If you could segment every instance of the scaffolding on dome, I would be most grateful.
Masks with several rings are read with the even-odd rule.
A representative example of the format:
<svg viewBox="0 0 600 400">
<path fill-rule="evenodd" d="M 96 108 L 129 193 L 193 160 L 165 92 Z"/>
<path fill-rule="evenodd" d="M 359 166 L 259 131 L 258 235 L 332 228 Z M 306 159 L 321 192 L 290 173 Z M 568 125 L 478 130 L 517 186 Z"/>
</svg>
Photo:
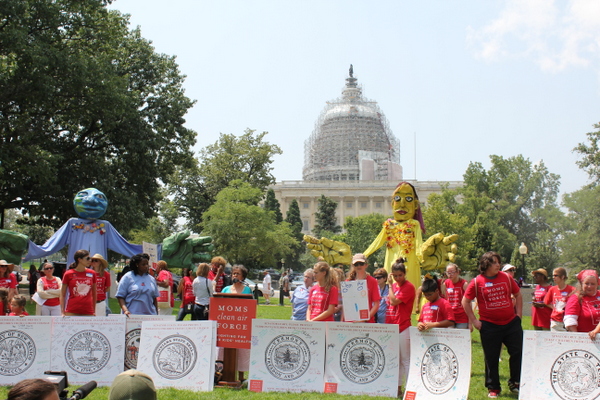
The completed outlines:
<svg viewBox="0 0 600 400">
<path fill-rule="evenodd" d="M 350 75 L 340 98 L 328 102 L 317 120 L 312 134 L 305 142 L 305 162 L 303 170 L 303 181 L 370 180 L 393 180 L 397 181 L 402 179 L 402 168 L 400 164 L 400 142 L 392 133 L 388 121 L 376 102 L 362 97 L 362 87 L 357 85 L 357 79 L 353 77 L 352 65 Z"/>
</svg>

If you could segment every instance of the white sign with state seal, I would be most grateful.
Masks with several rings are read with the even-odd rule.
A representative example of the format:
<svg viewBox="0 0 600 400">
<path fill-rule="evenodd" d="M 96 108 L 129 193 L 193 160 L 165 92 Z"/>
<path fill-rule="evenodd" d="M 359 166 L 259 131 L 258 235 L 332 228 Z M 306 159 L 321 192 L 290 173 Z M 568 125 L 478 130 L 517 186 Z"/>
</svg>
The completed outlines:
<svg viewBox="0 0 600 400">
<path fill-rule="evenodd" d="M 67 371 L 69 384 L 84 384 L 92 380 L 96 381 L 99 386 L 110 386 L 115 376 L 123 372 L 124 340 L 126 325 L 124 315 L 111 315 L 104 318 L 75 316 L 61 317 L 53 317 L 52 334 L 52 354 L 51 369 L 57 371 Z"/>
<path fill-rule="evenodd" d="M 415 327 L 410 327 L 410 366 L 404 398 L 406 400 L 414 399 L 435 400 L 467 400 L 471 375 L 471 332 L 467 329 L 452 329 L 436 328 L 421 332 Z"/>
<path fill-rule="evenodd" d="M 143 371 L 153 378 L 156 388 L 173 388 L 196 391 L 212 391 L 214 384 L 215 358 L 216 348 L 216 332 L 217 326 L 215 321 L 180 321 L 176 323 L 157 321 L 144 321 L 142 325 L 140 349 L 137 365 L 139 370 Z"/>
<path fill-rule="evenodd" d="M 142 323 L 145 321 L 152 321 L 175 322 L 175 316 L 173 315 L 168 316 L 156 315 L 130 315 L 126 320 L 125 347 L 125 356 L 124 361 L 125 369 L 137 369 L 137 362 L 139 355 L 139 350 L 141 338 L 141 333 Z"/>
<path fill-rule="evenodd" d="M 326 337 L 325 392 L 343 394 L 396 397 L 398 389 L 399 359 L 399 335 L 397 325 L 392 325 L 368 323 L 355 323 L 357 324 L 327 322 Z"/>
<path fill-rule="evenodd" d="M 324 392 L 323 382 L 325 355 L 325 333 L 326 323 L 319 322 L 253 319 L 252 324 L 251 352 L 248 390 L 256 392 Z"/>
<path fill-rule="evenodd" d="M 367 280 L 355 280 L 353 281 L 348 281 L 340 282 L 340 288 L 342 296 L 344 308 L 344 320 L 348 322 L 359 321 L 365 321 L 369 320 L 369 316 L 370 306 L 368 300 Z"/>
<path fill-rule="evenodd" d="M 0 385 L 13 385 L 24 379 L 43 376 L 44 371 L 51 370 L 51 333 L 52 317 L 33 316 L 19 317 L 13 317 L 3 316 L 0 331 Z"/>
<path fill-rule="evenodd" d="M 592 341 L 587 333 L 537 331 L 525 330 L 524 335 L 521 380 L 519 399 L 539 400 L 590 400 L 600 398 L 600 339 Z"/>
</svg>

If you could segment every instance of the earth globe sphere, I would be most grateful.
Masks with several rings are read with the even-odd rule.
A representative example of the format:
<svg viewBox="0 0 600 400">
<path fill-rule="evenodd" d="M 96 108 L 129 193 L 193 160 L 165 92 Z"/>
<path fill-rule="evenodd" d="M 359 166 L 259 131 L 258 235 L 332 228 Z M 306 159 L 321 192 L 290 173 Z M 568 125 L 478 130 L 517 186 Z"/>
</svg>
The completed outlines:
<svg viewBox="0 0 600 400">
<path fill-rule="evenodd" d="M 73 201 L 74 209 L 79 217 L 85 219 L 98 219 L 104 215 L 108 206 L 108 201 L 104 193 L 95 188 L 89 188 L 81 190 L 77 193 Z"/>
</svg>

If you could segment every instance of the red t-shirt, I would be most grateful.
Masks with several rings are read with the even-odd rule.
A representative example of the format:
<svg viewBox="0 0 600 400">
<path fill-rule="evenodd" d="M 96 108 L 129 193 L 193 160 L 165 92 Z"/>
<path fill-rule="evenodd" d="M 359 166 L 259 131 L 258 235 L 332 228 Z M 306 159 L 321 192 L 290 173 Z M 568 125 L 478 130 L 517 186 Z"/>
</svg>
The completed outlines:
<svg viewBox="0 0 600 400">
<path fill-rule="evenodd" d="M 446 279 L 444 283 L 446 287 L 446 297 L 452 308 L 455 318 L 454 322 L 458 324 L 459 323 L 468 323 L 468 317 L 465 312 L 462 306 L 462 300 L 464 293 L 463 287 L 466 282 L 467 281 L 461 278 L 457 283 L 453 283 L 451 279 Z"/>
<path fill-rule="evenodd" d="M 386 324 L 399 324 L 399 332 L 403 331 L 411 325 L 411 315 L 414 303 L 416 292 L 414 285 L 406 280 L 401 286 L 396 283 L 392 284 L 392 290 L 396 298 L 401 301 L 400 303 L 395 306 L 391 305 L 389 297 L 385 300 L 388 306 L 386 316 Z"/>
<path fill-rule="evenodd" d="M 505 325 L 511 322 L 515 318 L 516 314 L 512 302 L 511 294 L 519 293 L 520 290 L 515 280 L 506 273 L 499 271 L 495 277 L 491 278 L 481 275 L 476 276 L 469 284 L 465 293 L 464 297 L 470 300 L 477 298 L 480 320 L 490 322 L 499 325 Z"/>
<path fill-rule="evenodd" d="M 97 273 L 89 268 L 82 272 L 78 272 L 74 269 L 66 271 L 63 277 L 63 285 L 67 285 L 68 297 L 64 312 L 83 315 L 93 315 L 95 312 L 95 305 L 93 302 L 92 288 L 95 284 L 97 279 Z"/>
<path fill-rule="evenodd" d="M 532 305 L 532 325 L 536 327 L 540 327 L 550 329 L 550 318 L 553 310 L 548 307 L 539 308 Z M 546 286 L 537 285 L 533 294 L 533 302 L 539 302 L 544 303 L 544 300 L 548 292 L 552 286 Z"/>
<path fill-rule="evenodd" d="M 338 297 L 339 291 L 336 286 L 332 286 L 329 292 L 325 292 L 324 288 L 317 284 L 315 284 L 310 288 L 308 302 L 311 308 L 311 312 L 310 317 L 312 319 L 327 310 L 331 304 L 332 305 L 337 306 L 338 302 Z M 323 321 L 334 321 L 334 316 L 333 314 Z"/>
<path fill-rule="evenodd" d="M 454 313 L 450 304 L 445 298 L 439 297 L 436 301 L 432 302 L 428 302 L 424 304 L 419 317 L 419 322 L 439 322 L 447 320 L 454 321 L 455 323 L 455 318 Z"/>
<path fill-rule="evenodd" d="M 569 297 L 575 289 L 574 286 L 566 285 L 564 289 L 560 290 L 557 286 L 552 286 L 548 291 L 544 299 L 544 303 L 548 305 L 553 305 L 551 316 L 551 320 L 562 322 L 563 320 L 566 303 Z"/>
<path fill-rule="evenodd" d="M 215 292 L 219 294 L 222 290 L 224 281 L 223 280 L 223 275 L 222 273 L 215 285 Z M 217 269 L 211 269 L 208 274 L 208 279 L 215 282 L 215 278 L 217 274 Z"/>
<path fill-rule="evenodd" d="M 96 285 L 97 291 L 97 303 L 106 299 L 106 293 L 110 287 L 111 286 L 110 275 L 107 271 L 104 271 L 103 275 L 101 278 L 98 274 L 97 277 Z"/>
<path fill-rule="evenodd" d="M 565 315 L 574 315 L 578 316 L 577 332 L 590 332 L 597 326 L 600 321 L 600 291 L 598 291 L 594 296 L 582 296 L 580 305 L 579 298 L 577 295 L 573 295 L 568 298 L 565 310 Z"/>
<path fill-rule="evenodd" d="M 170 307 L 174 307 L 174 297 L 172 291 L 173 284 L 173 280 L 171 272 L 166 270 L 161 270 L 158 275 L 158 276 L 156 280 L 161 282 L 167 280 L 169 284 L 168 289 L 171 295 L 170 298 L 171 298 L 170 303 Z M 161 288 L 159 285 L 159 292 Z M 163 290 L 166 288 L 162 288 Z"/>
<path fill-rule="evenodd" d="M 190 303 L 194 303 L 195 301 L 195 295 L 193 291 L 193 281 L 190 277 L 186 276 L 182 278 L 183 280 L 183 300 L 180 307 L 181 308 Z"/>
<path fill-rule="evenodd" d="M 17 282 L 16 278 L 14 274 L 10 273 L 8 277 L 6 278 L 0 278 L 0 288 L 5 288 L 9 289 L 18 287 L 17 286 Z"/>
<path fill-rule="evenodd" d="M 53 290 L 60 289 L 60 287 L 58 281 L 58 279 L 54 278 L 51 280 L 49 280 L 44 276 L 40 278 L 43 284 L 43 291 L 55 289 Z M 57 297 L 55 298 L 47 299 L 44 303 L 45 306 L 56 306 L 60 305 L 60 299 L 61 298 Z"/>
<path fill-rule="evenodd" d="M 7 315 L 9 316 L 29 316 L 29 314 L 25 311 L 23 311 L 22 314 L 18 315 L 16 313 L 12 312 Z"/>
</svg>

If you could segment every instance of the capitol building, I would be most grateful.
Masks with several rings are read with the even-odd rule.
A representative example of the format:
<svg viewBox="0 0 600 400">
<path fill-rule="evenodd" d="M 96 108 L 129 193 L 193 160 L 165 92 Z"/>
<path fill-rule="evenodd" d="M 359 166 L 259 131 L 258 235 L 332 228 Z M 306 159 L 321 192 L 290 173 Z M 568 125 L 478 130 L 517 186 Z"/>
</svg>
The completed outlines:
<svg viewBox="0 0 600 400">
<path fill-rule="evenodd" d="M 376 102 L 363 97 L 362 88 L 358 85 L 351 66 L 341 97 L 328 102 L 318 118 L 313 132 L 305 142 L 305 158 L 302 181 L 283 181 L 271 186 L 285 216 L 293 199 L 298 200 L 303 226 L 303 233 L 310 234 L 315 225 L 315 215 L 321 195 L 325 195 L 338 203 L 337 212 L 338 224 L 342 226 L 349 215 L 355 217 L 372 213 L 378 213 L 392 217 L 391 194 L 398 183 L 404 180 L 400 158 L 400 140 L 393 135 L 386 117 Z M 441 192 L 443 184 L 452 189 L 459 187 L 463 182 L 447 182 L 406 180 L 415 186 L 421 203 L 425 204 L 429 194 Z"/>
</svg>

